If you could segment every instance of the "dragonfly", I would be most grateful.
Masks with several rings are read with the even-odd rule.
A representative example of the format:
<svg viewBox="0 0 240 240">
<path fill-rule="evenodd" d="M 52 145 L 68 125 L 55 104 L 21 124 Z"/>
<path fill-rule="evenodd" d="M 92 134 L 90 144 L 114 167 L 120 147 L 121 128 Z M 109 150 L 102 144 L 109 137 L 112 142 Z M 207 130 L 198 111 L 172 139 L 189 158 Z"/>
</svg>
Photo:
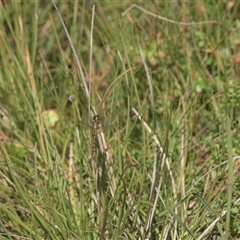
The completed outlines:
<svg viewBox="0 0 240 240">
<path fill-rule="evenodd" d="M 97 136 L 103 132 L 108 130 L 115 126 L 115 120 L 118 110 L 117 112 L 117 109 L 108 115 L 110 116 L 103 117 L 102 115 L 96 114 L 93 115 L 88 123 L 85 122 L 87 121 L 80 121 L 90 129 L 91 145 L 91 158 L 94 159 L 96 158 L 97 151 L 96 142 Z M 108 147 L 104 146 L 105 149 L 108 149 L 106 148 Z"/>
</svg>

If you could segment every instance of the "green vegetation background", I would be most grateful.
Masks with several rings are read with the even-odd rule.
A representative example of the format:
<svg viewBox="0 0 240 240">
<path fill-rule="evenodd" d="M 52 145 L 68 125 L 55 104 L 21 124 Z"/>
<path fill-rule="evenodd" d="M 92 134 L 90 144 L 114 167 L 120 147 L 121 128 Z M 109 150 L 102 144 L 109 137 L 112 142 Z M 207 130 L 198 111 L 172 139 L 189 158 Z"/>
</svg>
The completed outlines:
<svg viewBox="0 0 240 240">
<path fill-rule="evenodd" d="M 0 138 L 0 233 L 1 239 L 240 239 L 239 202 L 239 131 L 238 124 L 240 96 L 239 68 L 240 64 L 240 1 L 141 1 L 124 15 L 123 14 L 133 2 L 129 1 L 83 1 L 60 1 L 56 3 L 73 42 L 83 68 L 87 83 L 91 80 L 91 103 L 108 119 L 105 133 L 109 156 L 101 154 L 97 142 L 95 159 L 90 157 L 94 143 L 87 125 L 89 119 L 83 117 L 88 111 L 88 102 L 66 34 L 52 2 L 40 1 L 0 1 Z M 91 45 L 91 24 L 93 4 L 95 8 L 93 32 L 93 44 Z M 191 23 L 209 21 L 201 24 L 187 25 L 178 22 Z M 94 55 L 90 66 L 90 49 Z M 138 118 L 136 111 L 143 117 Z"/>
</svg>

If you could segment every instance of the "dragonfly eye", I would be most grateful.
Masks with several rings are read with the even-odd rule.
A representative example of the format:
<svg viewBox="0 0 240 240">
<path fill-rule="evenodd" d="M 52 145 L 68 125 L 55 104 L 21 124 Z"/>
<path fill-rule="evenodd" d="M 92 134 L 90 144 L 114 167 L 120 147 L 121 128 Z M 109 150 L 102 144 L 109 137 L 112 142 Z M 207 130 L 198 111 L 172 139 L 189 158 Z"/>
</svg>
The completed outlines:
<svg viewBox="0 0 240 240">
<path fill-rule="evenodd" d="M 96 115 L 95 116 L 94 114 L 93 119 L 94 122 L 101 121 L 101 120 L 100 116 Z"/>
</svg>

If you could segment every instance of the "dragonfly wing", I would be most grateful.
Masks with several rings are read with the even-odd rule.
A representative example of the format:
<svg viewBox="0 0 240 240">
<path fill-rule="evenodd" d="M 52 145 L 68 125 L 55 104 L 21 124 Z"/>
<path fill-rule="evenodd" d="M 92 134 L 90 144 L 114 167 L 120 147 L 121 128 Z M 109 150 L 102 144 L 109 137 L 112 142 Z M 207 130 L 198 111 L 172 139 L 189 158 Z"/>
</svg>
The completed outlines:
<svg viewBox="0 0 240 240">
<path fill-rule="evenodd" d="M 96 134 L 99 134 L 104 131 L 108 130 L 113 127 L 114 127 L 115 123 L 115 120 L 118 113 L 118 109 L 116 109 L 107 116 L 103 117 L 104 116 L 98 115 L 98 114 L 92 117 L 90 121 L 87 121 L 85 118 L 84 121 L 81 121 L 83 124 L 90 128 L 90 130 Z"/>
<path fill-rule="evenodd" d="M 103 118 L 102 119 L 102 126 L 101 126 L 103 130 L 103 131 L 111 128 L 115 126 L 116 122 L 116 117 L 118 113 L 118 109 L 115 110 L 109 114 L 110 115 Z"/>
</svg>

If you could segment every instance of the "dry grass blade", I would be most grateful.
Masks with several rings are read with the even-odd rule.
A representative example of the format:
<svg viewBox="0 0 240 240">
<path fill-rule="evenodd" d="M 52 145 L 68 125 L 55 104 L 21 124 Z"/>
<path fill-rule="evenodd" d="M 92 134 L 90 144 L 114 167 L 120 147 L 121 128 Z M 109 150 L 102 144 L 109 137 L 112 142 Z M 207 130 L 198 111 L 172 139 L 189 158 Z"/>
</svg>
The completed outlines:
<svg viewBox="0 0 240 240">
<path fill-rule="evenodd" d="M 136 4 L 132 4 L 131 6 L 122 13 L 122 16 L 125 16 L 131 9 L 136 8 L 147 14 L 163 21 L 164 21 L 175 24 L 186 26 L 196 25 L 209 24 L 221 24 L 217 21 L 213 20 L 206 21 L 194 22 L 180 22 L 172 20 L 153 13 L 141 7 Z"/>
</svg>

